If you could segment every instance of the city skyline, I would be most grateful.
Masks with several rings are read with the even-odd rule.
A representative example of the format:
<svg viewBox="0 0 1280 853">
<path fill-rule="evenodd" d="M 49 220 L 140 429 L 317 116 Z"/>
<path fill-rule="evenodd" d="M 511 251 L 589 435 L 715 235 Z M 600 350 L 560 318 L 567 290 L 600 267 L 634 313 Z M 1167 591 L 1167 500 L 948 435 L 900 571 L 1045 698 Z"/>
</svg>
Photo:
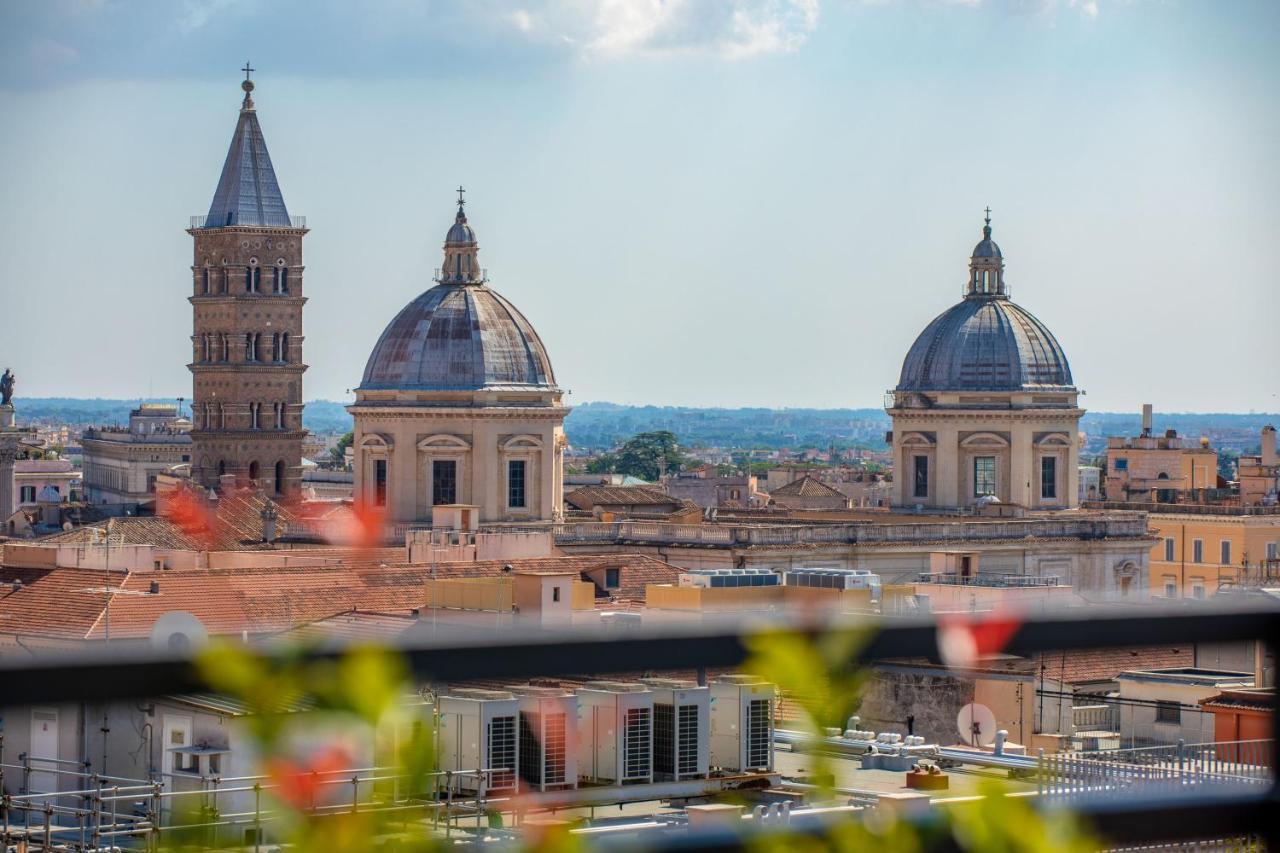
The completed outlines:
<svg viewBox="0 0 1280 853">
<path fill-rule="evenodd" d="M 655 17 L 646 4 L 603 4 L 575 18 L 561 4 L 438 6 L 434 17 L 380 5 L 345 37 L 381 51 L 382 60 L 341 55 L 337 13 L 325 7 L 306 36 L 230 38 L 247 24 L 267 32 L 282 9 L 249 3 L 112 7 L 66 3 L 61 15 L 11 6 L 0 106 L 21 120 L 0 144 L 15 199 L 0 218 L 0 271 L 9 282 L 41 282 L 54 267 L 62 292 L 58 328 L 16 323 L 4 358 L 22 378 L 19 396 L 147 396 L 189 392 L 187 217 L 207 209 L 239 99 L 237 65 L 253 60 L 260 118 L 291 212 L 309 216 L 307 398 L 346 400 L 388 315 L 427 288 L 460 181 L 495 290 L 518 302 L 542 334 L 569 402 L 838 408 L 876 407 L 918 330 L 958 298 L 984 207 L 990 204 L 1014 299 L 1054 328 L 1070 358 L 1085 409 L 1125 412 L 1150 399 L 1161 411 L 1276 411 L 1278 396 L 1221 365 L 1264 363 L 1280 259 L 1266 225 L 1275 221 L 1280 174 L 1264 143 L 1275 135 L 1278 64 L 1263 43 L 1277 11 L 1260 3 L 1226 21 L 1197 5 L 1044 3 L 1021 15 L 1002 4 L 728 4 L 748 11 L 730 20 L 677 4 Z M 104 374 L 81 369 L 96 335 L 126 369 Z M 40 310 L 51 289 L 14 286 L 9 299 L 21 316 Z M 146 9 L 151 18 L 109 49 L 86 34 L 125 26 Z M 891 56 L 875 42 L 890 32 L 913 49 Z M 166 47 L 138 60 L 167 33 L 196 50 Z M 1215 309 L 1199 306 L 1199 287 L 1211 280 Z M 975 64 L 972 44 L 1000 45 Z M 486 65 L 485 49 L 517 45 Z"/>
</svg>

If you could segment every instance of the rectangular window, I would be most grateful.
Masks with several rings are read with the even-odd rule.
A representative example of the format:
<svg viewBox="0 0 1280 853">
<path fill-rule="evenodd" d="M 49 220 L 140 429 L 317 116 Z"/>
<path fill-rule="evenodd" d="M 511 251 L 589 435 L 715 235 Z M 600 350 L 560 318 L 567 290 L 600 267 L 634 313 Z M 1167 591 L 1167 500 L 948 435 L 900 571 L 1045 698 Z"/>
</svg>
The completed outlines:
<svg viewBox="0 0 1280 853">
<path fill-rule="evenodd" d="M 508 462 L 508 506 L 512 508 L 524 508 L 526 504 L 526 460 L 513 460 Z"/>
<path fill-rule="evenodd" d="M 20 490 L 20 503 L 31 503 L 35 501 L 35 486 L 22 486 Z"/>
<path fill-rule="evenodd" d="M 1157 701 L 1155 709 L 1155 723 L 1178 725 L 1181 723 L 1181 708 L 1178 702 L 1164 701 Z"/>
<path fill-rule="evenodd" d="M 1170 537 L 1164 539 L 1164 560 L 1167 562 L 1173 562 L 1175 559 L 1175 540 Z"/>
<path fill-rule="evenodd" d="M 1228 540 L 1221 540 L 1220 545 L 1220 564 L 1225 565 L 1231 565 L 1231 542 Z"/>
<path fill-rule="evenodd" d="M 929 474 L 928 457 L 923 455 L 918 455 L 914 457 L 914 486 L 913 495 L 917 498 L 928 498 Z"/>
<path fill-rule="evenodd" d="M 995 470 L 996 462 L 995 457 L 974 457 L 974 496 L 979 497 L 996 494 L 996 475 Z"/>
<path fill-rule="evenodd" d="M 1194 599 L 1203 600 L 1206 596 L 1206 592 L 1205 587 L 1201 584 L 1198 583 L 1193 585 L 1192 590 L 1192 595 Z"/>
<path fill-rule="evenodd" d="M 1199 539 L 1195 539 L 1193 542 L 1193 562 L 1198 563 L 1203 563 L 1203 541 Z"/>
<path fill-rule="evenodd" d="M 620 570 L 616 568 L 607 568 L 605 572 L 605 587 L 609 589 L 614 589 L 620 587 Z"/>
<path fill-rule="evenodd" d="M 434 460 L 432 464 L 432 505 L 445 505 L 457 503 L 457 462 L 453 460 Z"/>
<path fill-rule="evenodd" d="M 552 601 L 558 603 L 561 599 L 561 589 L 558 585 L 552 588 Z"/>
<path fill-rule="evenodd" d="M 1177 588 L 1175 582 L 1166 580 L 1164 584 L 1164 597 L 1171 599 L 1177 598 Z"/>
<path fill-rule="evenodd" d="M 383 459 L 377 459 L 374 463 L 374 501 L 377 506 L 386 506 L 386 498 L 387 460 Z"/>
<path fill-rule="evenodd" d="M 1119 471 L 1127 471 L 1127 458 L 1118 458 L 1114 460 L 1113 465 L 1114 470 Z"/>
<path fill-rule="evenodd" d="M 1275 560 L 1280 558 L 1280 543 L 1272 542 L 1266 543 L 1266 555 L 1268 560 Z"/>
<path fill-rule="evenodd" d="M 1056 498 L 1056 457 L 1052 456 L 1043 456 L 1041 460 L 1041 498 L 1050 499 Z"/>
</svg>

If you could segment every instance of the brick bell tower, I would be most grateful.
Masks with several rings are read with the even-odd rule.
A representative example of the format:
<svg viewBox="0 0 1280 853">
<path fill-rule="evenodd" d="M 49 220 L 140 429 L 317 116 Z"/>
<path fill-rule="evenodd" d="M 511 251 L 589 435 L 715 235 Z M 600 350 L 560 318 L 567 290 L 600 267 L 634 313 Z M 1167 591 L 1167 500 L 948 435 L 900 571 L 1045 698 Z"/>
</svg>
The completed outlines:
<svg viewBox="0 0 1280 853">
<path fill-rule="evenodd" d="M 303 239 L 307 232 L 304 218 L 289 216 L 268 152 L 252 99 L 251 69 L 246 63 L 243 100 L 236 127 L 208 215 L 193 218 L 188 232 L 194 238 L 193 305 L 193 430 L 192 481 L 213 488 L 233 474 L 237 485 L 256 485 L 273 495 L 297 497 L 301 489 L 302 428 L 303 324 Z"/>
</svg>

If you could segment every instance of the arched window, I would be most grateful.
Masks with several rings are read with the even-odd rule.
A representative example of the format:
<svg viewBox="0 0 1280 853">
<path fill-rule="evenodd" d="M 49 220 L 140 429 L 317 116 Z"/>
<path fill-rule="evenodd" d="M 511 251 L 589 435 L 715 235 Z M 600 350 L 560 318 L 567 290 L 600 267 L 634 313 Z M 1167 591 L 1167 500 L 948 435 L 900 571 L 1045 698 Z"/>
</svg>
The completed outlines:
<svg viewBox="0 0 1280 853">
<path fill-rule="evenodd" d="M 211 278 L 209 269 L 206 265 L 202 272 L 202 290 L 203 294 L 210 294 L 211 290 Z"/>
<path fill-rule="evenodd" d="M 259 479 L 260 467 L 256 460 L 249 463 L 248 475 L 250 482 L 255 482 Z"/>
<path fill-rule="evenodd" d="M 229 269 L 224 265 L 221 270 L 221 274 L 219 283 L 220 293 L 224 294 L 228 293 L 229 281 Z"/>
<path fill-rule="evenodd" d="M 275 418 L 275 429 L 284 429 L 284 402 L 278 402 L 274 404 Z"/>
<path fill-rule="evenodd" d="M 249 429 L 259 429 L 260 403 L 254 402 L 249 404 L 250 420 Z"/>
<path fill-rule="evenodd" d="M 225 460 L 219 460 L 217 468 L 218 473 L 219 477 L 224 476 L 226 472 L 226 465 Z"/>
<path fill-rule="evenodd" d="M 278 494 L 284 494 L 286 466 L 284 460 L 278 460 L 275 464 L 274 490 Z"/>
<path fill-rule="evenodd" d="M 260 276 L 261 270 L 257 263 L 256 259 L 251 259 L 250 264 L 246 269 L 246 292 L 255 293 L 260 292 Z"/>
<path fill-rule="evenodd" d="M 281 334 L 280 354 L 279 361 L 286 362 L 290 361 L 289 344 L 289 332 L 285 332 Z"/>
<path fill-rule="evenodd" d="M 277 265 L 274 270 L 273 288 L 273 292 L 277 294 L 283 294 L 288 292 L 288 270 L 284 263 L 283 259 L 277 260 Z"/>
</svg>

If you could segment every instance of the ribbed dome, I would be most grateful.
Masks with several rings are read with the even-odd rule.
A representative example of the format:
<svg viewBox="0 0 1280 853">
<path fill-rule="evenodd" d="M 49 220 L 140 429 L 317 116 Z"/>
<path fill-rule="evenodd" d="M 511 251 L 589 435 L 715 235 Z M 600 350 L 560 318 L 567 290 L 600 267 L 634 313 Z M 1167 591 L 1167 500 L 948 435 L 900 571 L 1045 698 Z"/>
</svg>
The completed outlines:
<svg viewBox="0 0 1280 853">
<path fill-rule="evenodd" d="M 988 236 L 976 245 L 971 256 L 976 259 L 1002 259 L 1002 254 L 998 245 Z"/>
<path fill-rule="evenodd" d="M 459 212 L 457 220 L 450 228 L 446 236 L 446 243 L 476 243 L 476 236 L 474 230 L 467 222 L 463 214 Z"/>
<path fill-rule="evenodd" d="M 551 364 L 540 338 L 525 317 L 508 301 L 484 285 L 444 283 L 431 288 L 407 305 L 389 324 L 374 347 L 365 369 L 361 389 L 428 390 L 472 390 L 503 387 L 555 389 L 555 381 Z"/>
<path fill-rule="evenodd" d="M 1050 331 L 1030 313 L 1003 297 L 993 298 L 969 297 L 934 319 L 916 340 L 905 358 L 897 391 L 1000 391 L 1073 386 L 1070 367 L 1061 347 Z"/>
</svg>

